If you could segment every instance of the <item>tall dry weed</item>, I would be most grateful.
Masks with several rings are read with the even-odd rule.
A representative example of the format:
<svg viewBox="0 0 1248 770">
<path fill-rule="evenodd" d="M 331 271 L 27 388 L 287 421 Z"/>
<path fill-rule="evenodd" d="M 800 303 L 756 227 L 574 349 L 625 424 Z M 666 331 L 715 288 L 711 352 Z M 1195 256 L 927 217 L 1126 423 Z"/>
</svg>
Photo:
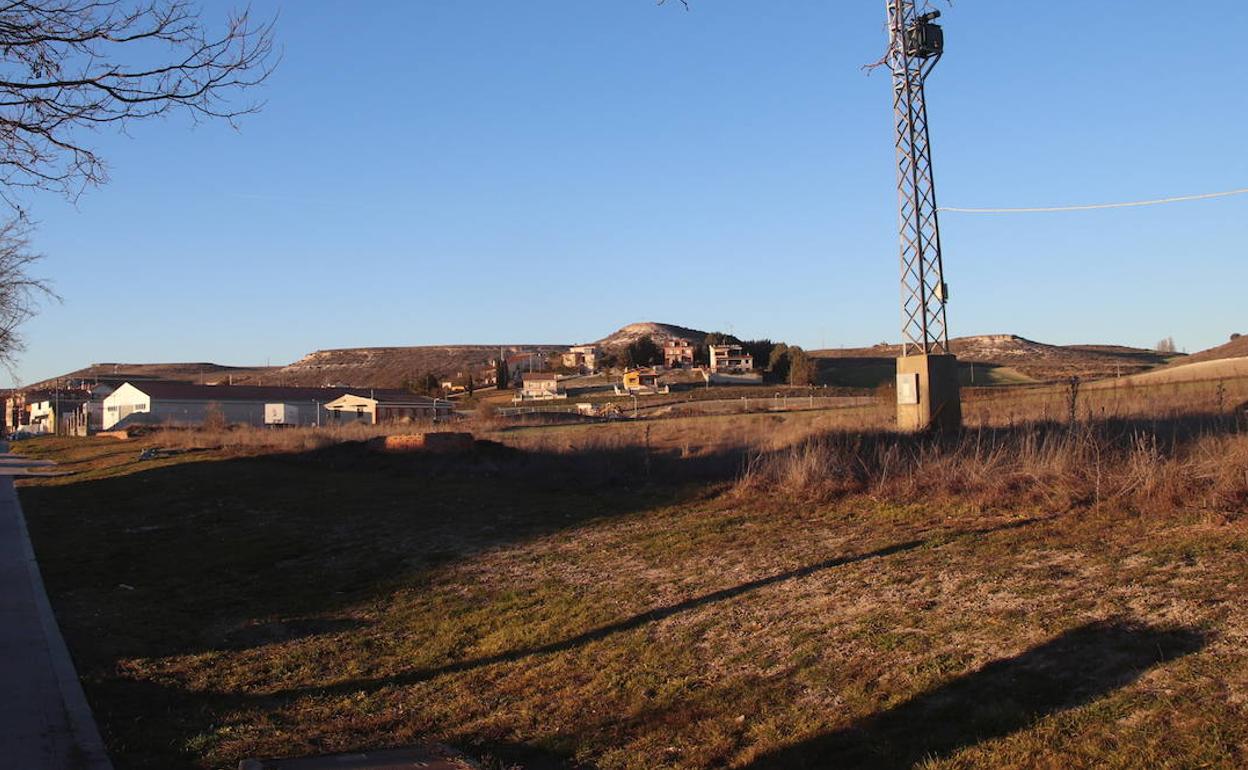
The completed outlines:
<svg viewBox="0 0 1248 770">
<path fill-rule="evenodd" d="M 806 438 L 782 449 L 759 449 L 751 454 L 735 487 L 739 494 L 781 494 L 800 499 L 826 500 L 855 491 L 897 500 L 947 499 L 986 505 L 1039 505 L 1059 509 L 1112 502 L 1141 510 L 1199 508 L 1237 515 L 1244 513 L 1248 497 L 1248 435 L 1236 431 L 1215 432 L 1200 424 L 1155 423 L 1135 425 L 1093 424 L 1070 429 L 1052 424 L 1032 424 L 1009 429 L 967 430 L 956 438 L 918 437 L 887 433 L 855 434 L 836 432 Z"/>
</svg>

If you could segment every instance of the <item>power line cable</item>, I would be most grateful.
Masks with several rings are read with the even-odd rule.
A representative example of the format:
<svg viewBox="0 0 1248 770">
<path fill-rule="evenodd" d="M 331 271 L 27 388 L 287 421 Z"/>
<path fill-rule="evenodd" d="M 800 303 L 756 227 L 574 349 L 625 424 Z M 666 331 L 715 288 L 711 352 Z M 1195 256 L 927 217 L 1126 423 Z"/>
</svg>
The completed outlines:
<svg viewBox="0 0 1248 770">
<path fill-rule="evenodd" d="M 1083 211 L 1139 207 L 1159 205 L 1190 201 L 1203 200 L 1248 194 L 1248 187 L 1227 191 L 1140 201 L 1082 205 L 1046 207 L 1012 208 L 985 208 L 941 207 L 937 210 L 941 212 L 975 214 L 1045 213 Z"/>
</svg>

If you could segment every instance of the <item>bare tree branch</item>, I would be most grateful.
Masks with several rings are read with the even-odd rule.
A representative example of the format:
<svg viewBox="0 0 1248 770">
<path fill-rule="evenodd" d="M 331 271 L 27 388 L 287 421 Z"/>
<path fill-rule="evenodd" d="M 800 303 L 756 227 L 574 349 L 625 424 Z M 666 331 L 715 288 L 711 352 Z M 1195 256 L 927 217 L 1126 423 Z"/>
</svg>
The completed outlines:
<svg viewBox="0 0 1248 770">
<path fill-rule="evenodd" d="M 261 108 L 260 102 L 233 103 L 237 96 L 266 79 L 276 64 L 272 22 L 254 24 L 247 10 L 230 16 L 223 30 L 210 35 L 189 0 L 0 0 L 0 198 L 22 213 L 14 192 L 22 188 L 51 190 L 75 199 L 85 188 L 106 182 L 108 172 L 102 159 L 83 141 L 82 132 L 112 124 L 124 129 L 128 123 L 184 110 L 193 120 L 222 119 L 230 123 Z"/>
<path fill-rule="evenodd" d="M 29 225 L 16 218 L 0 226 L 0 365 L 13 373 L 17 356 L 26 349 L 19 330 L 22 324 L 35 315 L 42 300 L 60 301 L 47 281 L 30 275 L 32 266 L 44 257 L 31 251 L 29 241 Z"/>
</svg>

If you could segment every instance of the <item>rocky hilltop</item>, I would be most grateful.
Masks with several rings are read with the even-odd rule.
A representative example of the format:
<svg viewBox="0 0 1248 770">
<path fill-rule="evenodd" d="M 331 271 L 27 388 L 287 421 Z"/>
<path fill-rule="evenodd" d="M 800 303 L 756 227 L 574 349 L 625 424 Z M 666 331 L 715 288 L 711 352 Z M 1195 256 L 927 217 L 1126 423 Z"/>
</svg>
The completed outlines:
<svg viewBox="0 0 1248 770">
<path fill-rule="evenodd" d="M 685 340 L 695 344 L 701 344 L 707 336 L 706 332 L 672 324 L 653 322 L 641 322 L 628 325 L 593 343 L 604 349 L 616 349 L 625 347 L 644 337 L 650 337 L 657 344 L 661 346 L 674 340 Z"/>
<path fill-rule="evenodd" d="M 543 354 L 566 349 L 566 345 L 539 344 L 535 345 L 506 344 L 502 345 L 473 345 L 351 348 L 314 351 L 295 362 L 278 370 L 275 375 L 290 385 L 400 387 L 420 373 L 432 372 L 442 376 L 453 376 L 460 372 L 480 369 L 499 356 L 500 350 L 509 355 L 518 352 L 535 352 Z"/>
</svg>

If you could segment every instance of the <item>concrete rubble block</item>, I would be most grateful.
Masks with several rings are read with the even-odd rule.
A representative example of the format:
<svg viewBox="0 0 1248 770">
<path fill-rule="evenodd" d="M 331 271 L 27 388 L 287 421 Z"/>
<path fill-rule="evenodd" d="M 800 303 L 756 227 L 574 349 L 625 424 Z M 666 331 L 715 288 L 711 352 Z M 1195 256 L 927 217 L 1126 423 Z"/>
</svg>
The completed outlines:
<svg viewBox="0 0 1248 770">
<path fill-rule="evenodd" d="M 471 433 L 453 432 L 430 432 L 426 433 L 407 434 L 379 437 L 369 440 L 369 447 L 372 451 L 384 453 L 408 453 L 415 452 L 438 453 L 459 453 L 472 451 L 474 447 L 474 438 Z"/>
</svg>

